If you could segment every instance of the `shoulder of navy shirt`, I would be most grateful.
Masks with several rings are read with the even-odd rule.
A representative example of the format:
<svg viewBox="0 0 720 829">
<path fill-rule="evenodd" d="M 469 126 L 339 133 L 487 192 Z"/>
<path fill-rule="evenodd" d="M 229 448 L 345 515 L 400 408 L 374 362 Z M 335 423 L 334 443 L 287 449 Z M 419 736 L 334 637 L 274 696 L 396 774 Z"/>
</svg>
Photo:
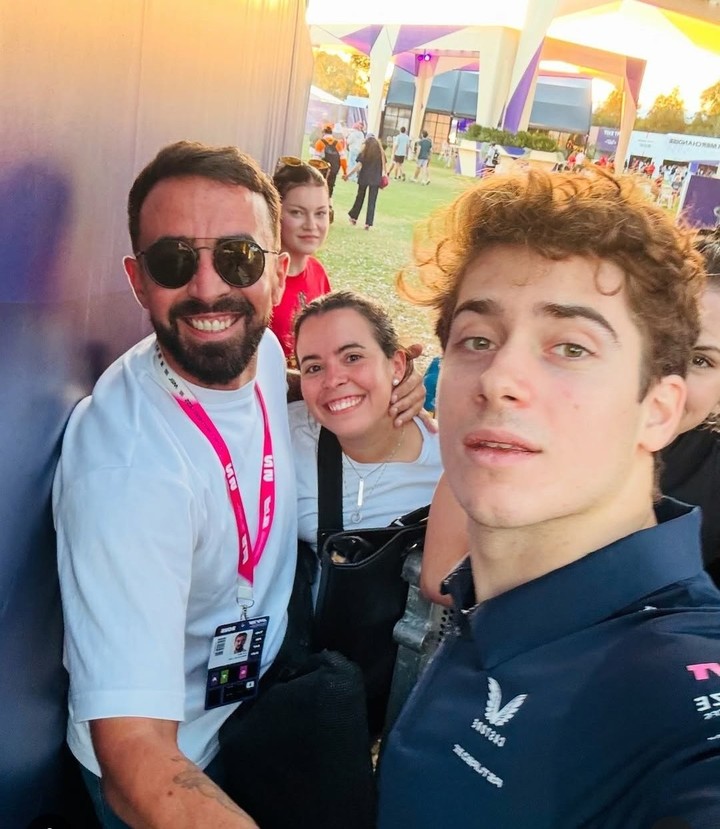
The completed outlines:
<svg viewBox="0 0 720 829">
<path fill-rule="evenodd" d="M 464 561 L 447 580 L 446 588 L 461 611 L 458 636 L 449 637 L 421 678 L 385 744 L 380 775 L 380 827 L 499 827 L 503 829 L 650 828 L 666 817 L 678 817 L 693 829 L 720 826 L 720 594 L 703 571 L 699 547 L 699 510 L 665 498 L 656 506 L 657 526 L 630 535 L 561 568 L 476 606 L 469 560 Z"/>
</svg>

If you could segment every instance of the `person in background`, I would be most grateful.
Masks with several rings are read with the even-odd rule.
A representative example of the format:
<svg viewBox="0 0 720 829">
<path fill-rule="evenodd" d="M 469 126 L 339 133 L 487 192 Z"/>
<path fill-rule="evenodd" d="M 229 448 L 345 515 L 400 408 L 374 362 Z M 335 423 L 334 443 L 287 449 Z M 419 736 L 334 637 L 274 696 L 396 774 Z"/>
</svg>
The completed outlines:
<svg viewBox="0 0 720 829">
<path fill-rule="evenodd" d="M 484 177 L 493 174 L 499 162 L 500 151 L 498 145 L 493 141 L 489 146 L 485 155 L 484 164 L 482 171 L 482 176 Z"/>
<path fill-rule="evenodd" d="M 346 140 L 348 155 L 348 166 L 351 170 L 355 165 L 357 160 L 357 156 L 362 147 L 365 137 L 364 125 L 360 122 L 356 122 L 348 133 Z M 358 180 L 355 174 L 351 177 L 347 179 L 355 182 Z"/>
<path fill-rule="evenodd" d="M 674 438 L 685 411 L 685 376 L 700 329 L 698 304 L 705 273 L 691 233 L 681 229 L 629 179 L 617 180 L 592 167 L 581 174 L 538 171 L 488 178 L 458 197 L 415 238 L 414 263 L 427 290 L 421 298 L 436 309 L 444 357 L 438 392 L 441 452 L 447 479 L 468 520 L 470 555 L 447 579 L 457 622 L 423 674 L 386 740 L 380 762 L 379 829 L 496 826 L 505 829 L 648 829 L 720 825 L 720 661 L 720 593 L 703 569 L 699 540 L 700 510 L 656 495 L 656 454 Z"/>
<path fill-rule="evenodd" d="M 386 158 L 381 144 L 374 135 L 369 133 L 358 156 L 356 164 L 344 177 L 344 181 L 357 172 L 358 176 L 357 194 L 354 202 L 348 213 L 350 224 L 356 225 L 364 204 L 366 193 L 368 193 L 368 200 L 365 223 L 365 230 L 370 230 L 374 223 L 376 203 L 383 175 L 386 175 Z"/>
<path fill-rule="evenodd" d="M 330 165 L 327 176 L 327 186 L 331 204 L 338 172 L 342 169 L 344 175 L 347 171 L 346 149 L 344 139 L 333 137 L 333 125 L 327 123 L 323 129 L 323 134 L 314 145 L 315 157 L 322 159 Z"/>
<path fill-rule="evenodd" d="M 654 201 L 657 203 L 660 199 L 664 182 L 664 177 L 661 173 L 653 178 L 651 184 L 650 189 L 650 193 Z"/>
<path fill-rule="evenodd" d="M 322 164 L 328 166 L 322 159 L 311 159 L 308 164 L 295 157 L 282 157 L 277 164 L 273 180 L 281 199 L 281 250 L 289 255 L 289 264 L 284 291 L 280 302 L 274 309 L 270 326 L 280 342 L 289 367 L 296 368 L 293 328 L 294 318 L 297 312 L 312 300 L 330 291 L 330 283 L 325 269 L 314 255 L 326 240 L 329 228 L 329 198 L 327 185 L 322 173 L 315 165 Z"/>
<path fill-rule="evenodd" d="M 419 176 L 421 185 L 429 185 L 429 166 L 432 150 L 432 142 L 427 131 L 423 130 L 417 146 L 416 167 L 412 181 L 417 183 Z"/>
<path fill-rule="evenodd" d="M 678 168 L 672 177 L 671 182 L 672 203 L 672 207 L 675 208 L 679 199 L 685 176 L 685 168 Z"/>
<path fill-rule="evenodd" d="M 400 179 L 405 180 L 406 176 L 403 169 L 404 163 L 408 154 L 408 150 L 410 145 L 410 138 L 404 125 L 398 134 L 394 137 L 392 147 L 392 155 L 393 159 L 387 174 L 389 175 L 394 172 L 394 180 Z"/>
<path fill-rule="evenodd" d="M 303 401 L 290 404 L 289 410 L 298 492 L 299 537 L 316 548 L 318 520 L 317 442 L 321 425 L 336 435 L 343 451 L 343 524 L 348 529 L 386 526 L 397 517 L 429 503 L 441 472 L 438 435 L 430 431 L 418 416 L 398 431 L 388 413 L 392 393 L 413 366 L 400 344 L 391 319 L 379 303 L 352 291 L 335 291 L 308 304 L 295 319 L 297 361 L 300 372 Z"/>
</svg>

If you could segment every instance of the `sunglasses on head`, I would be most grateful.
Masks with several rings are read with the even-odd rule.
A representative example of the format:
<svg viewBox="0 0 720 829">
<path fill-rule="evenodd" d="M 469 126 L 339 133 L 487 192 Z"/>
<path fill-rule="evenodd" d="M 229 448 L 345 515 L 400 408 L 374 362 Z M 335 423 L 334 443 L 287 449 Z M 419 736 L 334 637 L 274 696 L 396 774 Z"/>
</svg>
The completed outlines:
<svg viewBox="0 0 720 829">
<path fill-rule="evenodd" d="M 182 287 L 190 282 L 198 269 L 199 261 L 199 250 L 212 250 L 213 265 L 220 277 L 231 286 L 245 288 L 251 286 L 259 280 L 265 268 L 265 254 L 276 254 L 280 252 L 262 249 L 256 242 L 245 238 L 233 237 L 200 240 L 214 243 L 214 245 L 191 245 L 186 239 L 166 237 L 158 240 L 135 254 L 137 259 L 143 258 L 145 270 L 152 280 L 161 287 L 173 289 Z"/>
<path fill-rule="evenodd" d="M 283 156 L 278 159 L 276 166 L 275 174 L 285 167 L 297 168 L 305 166 L 309 166 L 319 171 L 325 177 L 326 177 L 331 165 L 325 160 L 318 158 L 310 158 L 307 162 L 295 156 Z"/>
</svg>

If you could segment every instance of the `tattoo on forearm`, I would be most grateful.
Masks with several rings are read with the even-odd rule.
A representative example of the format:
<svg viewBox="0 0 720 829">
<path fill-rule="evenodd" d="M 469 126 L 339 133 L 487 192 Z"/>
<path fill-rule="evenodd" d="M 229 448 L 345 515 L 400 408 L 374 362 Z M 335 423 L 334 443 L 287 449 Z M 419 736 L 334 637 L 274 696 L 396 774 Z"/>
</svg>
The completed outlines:
<svg viewBox="0 0 720 829">
<path fill-rule="evenodd" d="M 173 777 L 173 783 L 186 790 L 195 790 L 202 796 L 215 801 L 232 813 L 247 818 L 247 814 L 233 801 L 194 764 L 185 757 L 174 759 L 177 764 L 181 764 L 185 767 Z"/>
</svg>

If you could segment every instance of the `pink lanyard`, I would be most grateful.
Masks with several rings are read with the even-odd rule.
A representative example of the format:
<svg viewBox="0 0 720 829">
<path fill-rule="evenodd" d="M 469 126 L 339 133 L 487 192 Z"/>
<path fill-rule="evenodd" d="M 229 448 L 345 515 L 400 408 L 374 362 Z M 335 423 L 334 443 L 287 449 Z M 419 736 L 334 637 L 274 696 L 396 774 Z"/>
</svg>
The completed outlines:
<svg viewBox="0 0 720 829">
<path fill-rule="evenodd" d="M 164 385 L 185 413 L 207 439 L 218 456 L 226 478 L 227 490 L 237 525 L 239 545 L 238 566 L 237 570 L 240 577 L 237 590 L 238 603 L 246 609 L 253 604 L 253 592 L 254 570 L 261 558 L 269 537 L 274 516 L 275 496 L 274 459 L 268 416 L 263 396 L 256 382 L 255 391 L 262 413 L 264 434 L 263 445 L 263 460 L 261 473 L 257 537 L 254 546 L 251 541 L 249 528 L 230 452 L 226 443 L 202 405 L 187 386 L 170 371 L 157 343 L 154 358 Z"/>
</svg>

